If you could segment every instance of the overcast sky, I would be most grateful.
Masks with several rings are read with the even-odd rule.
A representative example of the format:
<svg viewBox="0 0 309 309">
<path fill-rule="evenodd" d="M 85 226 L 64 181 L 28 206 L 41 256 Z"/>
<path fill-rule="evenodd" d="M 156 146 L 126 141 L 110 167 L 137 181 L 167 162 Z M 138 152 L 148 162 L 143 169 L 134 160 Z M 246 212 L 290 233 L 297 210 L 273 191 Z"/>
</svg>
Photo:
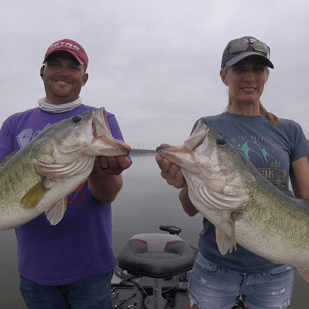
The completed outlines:
<svg viewBox="0 0 309 309">
<path fill-rule="evenodd" d="M 134 148 L 153 149 L 162 143 L 179 145 L 187 138 L 195 121 L 202 116 L 220 114 L 227 104 L 227 87 L 222 83 L 219 74 L 222 52 L 229 40 L 251 34 L 271 47 L 271 59 L 275 67 L 270 76 L 261 101 L 267 109 L 282 118 L 293 119 L 301 125 L 305 133 L 309 138 L 309 100 L 308 96 L 309 82 L 309 0 L 303 0 L 164 0 L 52 0 L 2 0 L 0 13 L 1 63 L 0 86 L 1 103 L 0 124 L 11 114 L 38 106 L 36 101 L 45 95 L 39 72 L 47 47 L 59 39 L 69 38 L 79 42 L 85 48 L 90 60 L 88 69 L 89 79 L 81 93 L 84 104 L 105 108 L 116 115 L 126 141 Z"/>
</svg>

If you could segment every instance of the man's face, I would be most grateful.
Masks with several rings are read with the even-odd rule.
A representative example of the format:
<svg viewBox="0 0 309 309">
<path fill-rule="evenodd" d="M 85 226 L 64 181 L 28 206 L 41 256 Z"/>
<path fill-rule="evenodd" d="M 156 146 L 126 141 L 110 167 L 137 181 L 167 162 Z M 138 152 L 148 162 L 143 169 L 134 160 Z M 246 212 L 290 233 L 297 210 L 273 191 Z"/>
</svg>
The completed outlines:
<svg viewBox="0 0 309 309">
<path fill-rule="evenodd" d="M 46 61 L 45 67 L 41 71 L 46 93 L 47 102 L 54 104 L 60 104 L 69 103 L 76 100 L 79 96 L 80 91 L 81 87 L 85 85 L 88 79 L 88 75 L 85 71 L 85 67 L 78 62 L 76 58 L 69 53 L 65 52 L 60 53 L 56 53 L 51 55 Z"/>
</svg>

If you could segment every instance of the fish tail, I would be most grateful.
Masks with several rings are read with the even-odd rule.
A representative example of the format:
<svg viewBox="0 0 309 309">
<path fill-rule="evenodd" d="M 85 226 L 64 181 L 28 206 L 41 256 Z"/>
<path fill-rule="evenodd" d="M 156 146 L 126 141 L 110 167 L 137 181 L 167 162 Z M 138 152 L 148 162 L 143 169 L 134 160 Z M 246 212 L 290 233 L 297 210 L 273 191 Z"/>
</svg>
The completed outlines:
<svg viewBox="0 0 309 309">
<path fill-rule="evenodd" d="M 296 267 L 300 275 L 309 283 L 309 266 L 298 266 Z"/>
</svg>

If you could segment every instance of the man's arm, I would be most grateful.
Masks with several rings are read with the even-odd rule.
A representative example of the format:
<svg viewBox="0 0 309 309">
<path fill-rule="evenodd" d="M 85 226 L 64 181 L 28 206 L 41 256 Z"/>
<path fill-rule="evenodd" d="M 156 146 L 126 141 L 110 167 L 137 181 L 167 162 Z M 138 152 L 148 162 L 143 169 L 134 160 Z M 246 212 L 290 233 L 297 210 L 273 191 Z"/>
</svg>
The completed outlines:
<svg viewBox="0 0 309 309">
<path fill-rule="evenodd" d="M 124 156 L 108 157 L 103 157 L 101 156 L 96 158 L 93 170 L 88 179 L 88 185 L 91 192 L 94 197 L 102 203 L 108 204 L 114 201 L 121 188 L 123 183 L 121 173 L 124 170 L 130 167 L 132 163 L 130 159 Z"/>
</svg>

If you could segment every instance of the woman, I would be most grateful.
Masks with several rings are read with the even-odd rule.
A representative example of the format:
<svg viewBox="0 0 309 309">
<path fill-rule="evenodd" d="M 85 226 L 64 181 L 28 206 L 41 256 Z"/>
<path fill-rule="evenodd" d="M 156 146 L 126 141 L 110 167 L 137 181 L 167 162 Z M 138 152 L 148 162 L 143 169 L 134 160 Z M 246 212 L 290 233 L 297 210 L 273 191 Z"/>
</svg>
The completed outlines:
<svg viewBox="0 0 309 309">
<path fill-rule="evenodd" d="M 280 119 L 273 114 L 266 111 L 260 100 L 264 87 L 269 75 L 269 68 L 275 68 L 269 59 L 270 49 L 266 44 L 252 37 L 243 37 L 229 42 L 223 53 L 220 75 L 224 84 L 229 87 L 229 101 L 226 112 L 219 115 L 201 118 L 207 125 L 219 131 L 232 144 L 244 153 L 264 176 L 275 185 L 283 189 L 287 189 L 290 180 L 295 194 L 298 198 L 309 199 L 309 168 L 307 156 L 309 152 L 308 144 L 300 125 L 291 120 Z M 242 294 L 244 304 L 250 309 L 273 308 L 287 308 L 290 302 L 294 281 L 293 270 L 291 266 L 274 264 L 267 260 L 252 253 L 238 245 L 238 250 L 223 256 L 219 251 L 216 244 L 214 227 L 205 217 L 203 221 L 204 228 L 200 236 L 199 251 L 193 269 L 189 287 L 190 305 L 192 309 L 202 308 L 207 309 L 230 309 L 235 303 L 237 294 Z M 161 175 L 169 184 L 181 189 L 180 194 L 180 200 L 184 209 L 188 215 L 193 216 L 198 213 L 188 197 L 188 188 L 179 167 L 158 154 L 156 159 L 161 170 Z"/>
</svg>

